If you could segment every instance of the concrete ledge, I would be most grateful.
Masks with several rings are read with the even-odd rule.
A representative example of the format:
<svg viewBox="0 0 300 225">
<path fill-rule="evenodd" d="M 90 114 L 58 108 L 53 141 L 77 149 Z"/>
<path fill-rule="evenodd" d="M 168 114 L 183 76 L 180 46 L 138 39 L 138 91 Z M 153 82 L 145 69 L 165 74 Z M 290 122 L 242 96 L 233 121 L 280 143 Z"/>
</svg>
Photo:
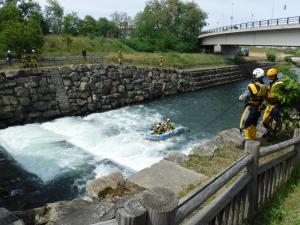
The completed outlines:
<svg viewBox="0 0 300 225">
<path fill-rule="evenodd" d="M 174 163 L 166 160 L 162 160 L 148 168 L 146 168 L 131 176 L 127 179 L 131 182 L 148 189 L 156 187 L 162 187 L 171 190 L 177 194 L 185 187 L 189 185 L 197 184 L 205 180 L 207 177 L 204 175 L 185 168 Z"/>
</svg>

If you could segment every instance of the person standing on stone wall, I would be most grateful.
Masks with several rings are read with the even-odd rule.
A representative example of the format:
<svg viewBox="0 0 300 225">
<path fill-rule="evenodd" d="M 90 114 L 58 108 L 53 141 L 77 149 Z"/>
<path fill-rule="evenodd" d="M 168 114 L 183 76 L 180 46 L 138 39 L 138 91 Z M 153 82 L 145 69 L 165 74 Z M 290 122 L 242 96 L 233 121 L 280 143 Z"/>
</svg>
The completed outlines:
<svg viewBox="0 0 300 225">
<path fill-rule="evenodd" d="M 31 62 L 30 63 L 31 59 L 30 54 L 29 55 L 25 49 L 24 49 L 22 54 L 21 57 L 22 64 L 23 68 L 27 68 L 29 67 Z"/>
<path fill-rule="evenodd" d="M 87 53 L 85 49 L 82 50 L 82 56 L 85 63 L 87 60 Z"/>
<path fill-rule="evenodd" d="M 6 61 L 9 66 L 13 65 L 12 64 L 12 54 L 10 50 L 8 50 L 6 54 Z"/>
<path fill-rule="evenodd" d="M 37 62 L 38 58 L 37 60 L 37 54 L 35 50 L 33 48 L 31 55 L 31 66 L 33 67 L 37 67 Z"/>
</svg>

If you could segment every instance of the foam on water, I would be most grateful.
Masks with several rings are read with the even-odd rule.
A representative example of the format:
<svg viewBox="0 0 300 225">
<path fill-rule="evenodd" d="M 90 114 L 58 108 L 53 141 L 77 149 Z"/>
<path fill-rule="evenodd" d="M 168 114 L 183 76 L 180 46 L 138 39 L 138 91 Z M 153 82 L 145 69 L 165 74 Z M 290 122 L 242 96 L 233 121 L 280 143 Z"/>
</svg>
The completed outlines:
<svg viewBox="0 0 300 225">
<path fill-rule="evenodd" d="M 85 150 L 89 153 L 100 158 L 109 159 L 134 170 L 139 170 L 151 165 L 161 159 L 164 152 L 175 145 L 175 141 L 181 138 L 180 136 L 172 139 L 161 142 L 155 142 L 149 141 L 144 138 L 144 134 L 155 124 L 156 120 L 163 118 L 160 114 L 143 106 L 133 106 L 107 112 L 92 114 L 84 118 L 77 117 L 60 119 L 47 123 L 42 124 L 43 128 L 60 135 L 64 136 L 67 141 Z M 100 169 L 97 169 L 97 174 L 99 174 Z"/>
<path fill-rule="evenodd" d="M 70 145 L 64 141 L 64 137 L 44 129 L 38 124 L 34 124 L 30 125 L 13 127 L 0 131 L 0 143 L 18 162 L 26 170 L 37 175 L 45 182 L 49 181 L 68 170 L 74 170 L 85 161 L 87 161 L 89 156 L 75 147 Z"/>
<path fill-rule="evenodd" d="M 151 165 L 161 159 L 166 152 L 172 149 L 178 149 L 178 143 L 186 141 L 184 135 L 160 142 L 153 142 L 145 139 L 144 134 L 155 124 L 158 119 L 162 119 L 162 115 L 153 109 L 141 105 L 128 107 L 103 113 L 97 113 L 84 117 L 68 117 L 59 119 L 41 124 L 33 124 L 22 126 L 11 127 L 0 131 L 0 143 L 20 164 L 26 170 L 39 176 L 44 182 L 48 182 L 71 171 L 82 170 L 86 164 L 93 164 L 94 168 L 94 173 L 96 177 L 106 175 L 113 171 L 120 171 L 126 176 Z M 192 146 L 192 142 L 187 144 L 185 148 L 179 150 L 187 152 Z"/>
</svg>

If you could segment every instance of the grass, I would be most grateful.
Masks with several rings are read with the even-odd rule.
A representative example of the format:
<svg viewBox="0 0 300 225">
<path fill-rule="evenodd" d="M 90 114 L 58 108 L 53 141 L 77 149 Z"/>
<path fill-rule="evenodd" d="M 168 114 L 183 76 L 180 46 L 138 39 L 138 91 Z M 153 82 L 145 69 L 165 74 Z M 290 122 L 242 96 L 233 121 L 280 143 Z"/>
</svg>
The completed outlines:
<svg viewBox="0 0 300 225">
<path fill-rule="evenodd" d="M 231 64 L 231 62 L 227 60 L 222 56 L 219 55 L 195 53 L 191 54 L 182 54 L 174 52 L 152 53 L 137 52 L 132 49 L 117 39 L 111 39 L 99 37 L 94 38 L 86 37 L 72 37 L 72 43 L 68 46 L 63 36 L 55 36 L 53 35 L 45 37 L 45 43 L 42 50 L 42 57 L 61 56 L 80 56 L 82 49 L 86 49 L 88 55 L 104 55 L 115 59 L 107 63 L 115 62 L 119 51 L 121 51 L 126 64 L 129 64 L 139 66 L 144 66 L 159 67 L 159 61 L 160 57 L 164 57 L 164 68 L 185 69 L 209 67 L 216 65 L 221 66 Z M 131 62 L 127 62 L 129 58 Z"/>
<path fill-rule="evenodd" d="M 289 181 L 280 188 L 274 198 L 265 205 L 263 209 L 258 216 L 256 221 L 256 225 L 300 225 L 300 210 L 299 206 L 300 198 L 300 167 L 298 166 L 293 172 L 291 177 Z"/>
<path fill-rule="evenodd" d="M 244 150 L 238 149 L 234 146 L 236 145 L 232 143 L 233 144 L 227 144 L 223 146 L 216 151 L 215 152 L 213 156 L 192 156 L 183 166 L 187 168 L 199 173 L 201 173 L 209 177 L 215 175 L 220 172 L 231 164 L 235 161 L 242 157 L 245 153 Z"/>
<path fill-rule="evenodd" d="M 45 43 L 42 49 L 42 55 L 40 55 L 44 57 L 55 56 L 68 56 L 81 55 L 82 48 L 86 50 L 89 55 L 106 55 L 112 53 L 116 53 L 120 50 L 124 53 L 133 53 L 134 50 L 127 46 L 123 44 L 120 40 L 116 39 L 110 39 L 99 37 L 92 38 L 88 37 L 71 37 L 72 43 L 68 46 L 63 36 L 49 35 L 51 36 L 45 36 Z"/>
</svg>

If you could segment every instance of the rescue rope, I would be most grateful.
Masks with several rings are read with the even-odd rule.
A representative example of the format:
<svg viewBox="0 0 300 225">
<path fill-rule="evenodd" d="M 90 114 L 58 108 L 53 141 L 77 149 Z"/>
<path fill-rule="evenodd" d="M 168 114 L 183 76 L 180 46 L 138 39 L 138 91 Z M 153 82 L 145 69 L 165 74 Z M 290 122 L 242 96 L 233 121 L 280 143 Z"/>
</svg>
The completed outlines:
<svg viewBox="0 0 300 225">
<path fill-rule="evenodd" d="M 240 102 L 236 101 L 234 103 L 230 105 L 224 110 L 218 114 L 215 118 L 211 120 L 206 124 L 200 128 L 199 129 L 189 130 L 188 130 L 189 132 L 194 131 L 192 132 L 198 131 L 209 130 L 212 128 L 206 129 L 206 128 L 219 119 L 223 117 L 221 116 L 231 109 L 238 103 Z"/>
</svg>

